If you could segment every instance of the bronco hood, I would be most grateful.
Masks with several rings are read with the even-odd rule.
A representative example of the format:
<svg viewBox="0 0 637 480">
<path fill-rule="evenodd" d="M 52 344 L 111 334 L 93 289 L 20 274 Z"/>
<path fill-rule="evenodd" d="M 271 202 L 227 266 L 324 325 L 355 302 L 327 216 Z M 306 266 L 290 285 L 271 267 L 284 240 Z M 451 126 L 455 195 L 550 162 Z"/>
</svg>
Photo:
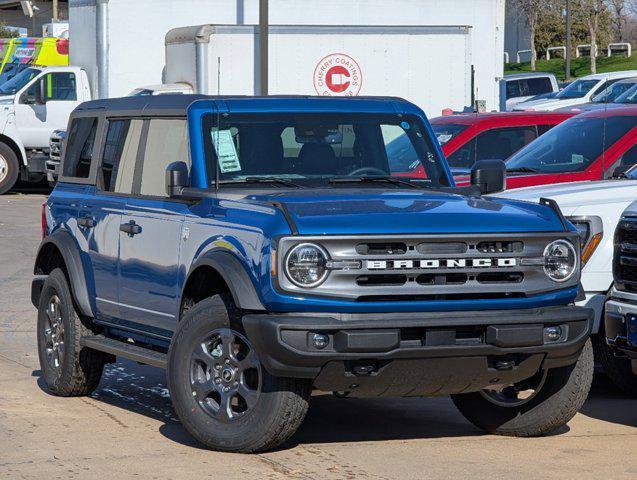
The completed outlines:
<svg viewBox="0 0 637 480">
<path fill-rule="evenodd" d="M 405 234 L 531 232 L 561 231 L 565 230 L 558 216 L 548 206 L 486 197 L 469 197 L 429 190 L 386 190 L 379 188 L 355 188 L 351 189 L 311 189 L 262 192 L 243 196 L 241 200 L 253 203 L 276 205 L 287 213 L 300 234 L 312 235 L 333 234 Z M 231 195 L 234 199 L 239 200 L 236 195 Z"/>
</svg>

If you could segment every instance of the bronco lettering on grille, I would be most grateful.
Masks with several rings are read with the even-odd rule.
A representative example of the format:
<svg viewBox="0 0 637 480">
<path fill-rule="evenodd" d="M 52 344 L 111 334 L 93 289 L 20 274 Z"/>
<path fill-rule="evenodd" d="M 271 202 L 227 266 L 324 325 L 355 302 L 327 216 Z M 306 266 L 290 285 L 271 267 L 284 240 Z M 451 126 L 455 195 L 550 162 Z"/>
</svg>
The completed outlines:
<svg viewBox="0 0 637 480">
<path fill-rule="evenodd" d="M 462 258 L 458 259 L 434 259 L 412 260 L 368 260 L 366 264 L 367 270 L 410 269 L 450 269 L 457 268 L 461 269 L 468 268 L 486 268 L 493 267 L 500 268 L 515 267 L 517 264 L 517 258 L 499 258 L 495 259 L 487 258 Z"/>
</svg>

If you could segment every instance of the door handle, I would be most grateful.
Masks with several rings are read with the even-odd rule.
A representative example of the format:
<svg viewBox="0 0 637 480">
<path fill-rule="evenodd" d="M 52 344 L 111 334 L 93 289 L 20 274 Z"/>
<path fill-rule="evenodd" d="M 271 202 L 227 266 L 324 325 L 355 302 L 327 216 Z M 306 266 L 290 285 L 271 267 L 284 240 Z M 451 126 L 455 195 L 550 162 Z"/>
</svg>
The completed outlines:
<svg viewBox="0 0 637 480">
<path fill-rule="evenodd" d="M 126 233 L 131 237 L 138 234 L 142 232 L 142 228 L 141 226 L 136 224 L 135 220 L 131 220 L 127 223 L 121 224 L 120 227 L 120 231 Z"/>
<path fill-rule="evenodd" d="M 80 217 L 82 218 L 78 218 L 77 222 L 78 226 L 84 227 L 87 228 L 91 228 L 95 227 L 96 223 L 94 219 L 90 217 Z"/>
</svg>

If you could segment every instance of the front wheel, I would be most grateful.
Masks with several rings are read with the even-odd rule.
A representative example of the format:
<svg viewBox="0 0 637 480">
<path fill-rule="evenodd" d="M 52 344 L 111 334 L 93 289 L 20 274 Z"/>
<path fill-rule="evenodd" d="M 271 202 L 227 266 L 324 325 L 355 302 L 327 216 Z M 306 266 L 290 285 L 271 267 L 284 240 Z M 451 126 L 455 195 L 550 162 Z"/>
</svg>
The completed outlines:
<svg viewBox="0 0 637 480">
<path fill-rule="evenodd" d="M 577 362 L 573 365 L 538 372 L 534 377 L 498 390 L 485 390 L 475 393 L 452 395 L 453 402 L 466 419 L 478 427 L 488 432 L 501 435 L 526 437 L 547 435 L 566 424 L 582 406 L 587 397 L 592 381 L 594 365 L 591 343 L 589 339 L 583 349 Z"/>
<path fill-rule="evenodd" d="M 241 327 L 240 316 L 229 295 L 217 295 L 199 303 L 187 310 L 178 327 L 169 350 L 168 367 L 168 384 L 172 402 L 177 415 L 186 429 L 200 442 L 212 449 L 233 452 L 253 452 L 271 449 L 288 439 L 298 428 L 307 412 L 310 387 L 309 380 L 275 377 L 265 370 Z"/>
<path fill-rule="evenodd" d="M 15 184 L 17 182 L 20 170 L 20 165 L 17 156 L 9 146 L 3 143 L 0 143 L 0 195 L 1 195 L 9 191 Z"/>
</svg>

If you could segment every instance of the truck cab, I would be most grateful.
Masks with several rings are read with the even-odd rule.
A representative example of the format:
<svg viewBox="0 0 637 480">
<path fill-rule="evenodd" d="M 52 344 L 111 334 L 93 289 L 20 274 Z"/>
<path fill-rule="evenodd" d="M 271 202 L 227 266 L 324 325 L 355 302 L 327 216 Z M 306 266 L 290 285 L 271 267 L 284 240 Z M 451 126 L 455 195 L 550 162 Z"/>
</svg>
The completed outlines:
<svg viewBox="0 0 637 480">
<path fill-rule="evenodd" d="M 20 177 L 27 181 L 41 180 L 46 172 L 45 163 L 48 157 L 49 141 L 54 130 L 65 128 L 71 113 L 80 103 L 92 99 L 87 73 L 79 67 L 59 66 L 57 67 L 28 67 L 0 87 L 0 194 L 7 192 Z"/>
<path fill-rule="evenodd" d="M 313 389 L 354 397 L 451 395 L 462 414 L 479 428 L 496 434 L 525 436 L 546 435 L 568 422 L 584 402 L 592 379 L 591 310 L 573 305 L 580 289 L 579 235 L 552 200 L 530 203 L 482 196 L 505 188 L 503 161 L 478 161 L 472 168 L 472 185 L 458 189 L 423 110 L 400 98 L 246 97 L 208 97 L 183 94 L 133 97 L 87 102 L 71 115 L 57 184 L 43 208 L 43 238 L 35 263 L 31 298 L 38 311 L 38 346 L 43 375 L 52 392 L 60 396 L 89 395 L 98 385 L 104 364 L 119 356 L 167 369 L 171 400 L 186 429 L 204 445 L 221 451 L 252 452 L 272 449 L 289 438 L 303 421 Z M 405 172 L 406 160 L 418 167 Z"/>
</svg>

